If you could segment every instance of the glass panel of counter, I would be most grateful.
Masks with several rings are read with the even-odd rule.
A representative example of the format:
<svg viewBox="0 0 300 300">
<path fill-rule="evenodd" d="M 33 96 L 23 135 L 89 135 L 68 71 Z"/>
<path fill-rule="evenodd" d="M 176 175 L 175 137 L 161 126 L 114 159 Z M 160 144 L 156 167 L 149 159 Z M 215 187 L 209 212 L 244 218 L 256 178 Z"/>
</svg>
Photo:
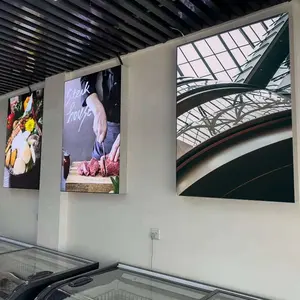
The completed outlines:
<svg viewBox="0 0 300 300">
<path fill-rule="evenodd" d="M 264 299 L 251 296 L 219 289 L 216 287 L 163 274 L 144 269 L 137 268 L 121 264 L 116 264 L 96 270 L 74 278 L 65 280 L 54 284 L 47 287 L 35 300 L 131 300 L 224 300 L 262 300 Z"/>
<path fill-rule="evenodd" d="M 33 299 L 48 285 L 61 280 L 79 275 L 86 272 L 97 269 L 99 265 L 98 263 L 46 249 L 38 247 L 33 247 L 27 249 L 6 253 L 0 254 L 0 300 L 22 300 Z"/>
<path fill-rule="evenodd" d="M 183 285 L 161 278 L 124 269 L 117 266 L 112 266 L 105 269 L 100 269 L 96 271 L 86 274 L 82 277 L 78 277 L 72 280 L 68 280 L 61 283 L 50 286 L 39 295 L 35 300 L 61 300 L 65 299 L 72 300 L 96 300 L 149 300 L 153 299 L 166 300 L 199 300 L 205 297 L 209 293 L 207 291 Z"/>
</svg>

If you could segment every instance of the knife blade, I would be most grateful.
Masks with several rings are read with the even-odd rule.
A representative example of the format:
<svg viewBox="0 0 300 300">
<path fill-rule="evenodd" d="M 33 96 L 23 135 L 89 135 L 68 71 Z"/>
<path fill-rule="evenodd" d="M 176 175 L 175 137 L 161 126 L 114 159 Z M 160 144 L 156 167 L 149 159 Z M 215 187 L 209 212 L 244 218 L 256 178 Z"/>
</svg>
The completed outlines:
<svg viewBox="0 0 300 300">
<path fill-rule="evenodd" d="M 106 160 L 106 153 L 105 149 L 104 142 L 101 143 L 102 147 L 103 155 L 104 159 L 103 157 L 103 162 L 105 174 L 105 177 L 107 175 Z"/>
</svg>

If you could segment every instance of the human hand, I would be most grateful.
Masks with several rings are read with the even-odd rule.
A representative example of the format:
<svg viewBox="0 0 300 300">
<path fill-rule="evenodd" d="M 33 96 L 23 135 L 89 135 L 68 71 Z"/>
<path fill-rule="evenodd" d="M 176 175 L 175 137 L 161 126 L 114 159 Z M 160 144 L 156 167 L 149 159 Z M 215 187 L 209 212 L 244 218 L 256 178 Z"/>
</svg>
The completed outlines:
<svg viewBox="0 0 300 300">
<path fill-rule="evenodd" d="M 99 111 L 98 111 L 94 114 L 93 129 L 96 136 L 96 138 L 97 142 L 101 144 L 104 140 L 106 136 L 107 132 L 107 120 L 106 115 L 104 109 L 103 112 Z"/>
<path fill-rule="evenodd" d="M 117 162 L 119 160 L 120 154 L 120 135 L 119 133 L 113 145 L 109 155 L 109 159 L 112 161 Z"/>
<path fill-rule="evenodd" d="M 93 130 L 96 136 L 96 141 L 100 143 L 102 143 L 106 136 L 107 132 L 107 119 L 104 107 L 103 106 L 96 93 L 92 93 L 86 100 L 87 104 L 92 111 L 94 115 L 93 128 Z"/>
</svg>

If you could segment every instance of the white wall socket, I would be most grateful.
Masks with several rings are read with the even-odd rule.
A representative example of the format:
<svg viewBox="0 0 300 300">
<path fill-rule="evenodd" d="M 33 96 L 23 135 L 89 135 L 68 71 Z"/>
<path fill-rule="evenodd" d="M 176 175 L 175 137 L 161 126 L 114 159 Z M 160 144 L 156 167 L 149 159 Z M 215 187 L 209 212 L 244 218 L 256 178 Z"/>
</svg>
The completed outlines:
<svg viewBox="0 0 300 300">
<path fill-rule="evenodd" d="M 150 236 L 152 240 L 160 240 L 161 236 L 160 238 L 160 229 L 155 228 L 151 228 L 150 232 Z"/>
</svg>

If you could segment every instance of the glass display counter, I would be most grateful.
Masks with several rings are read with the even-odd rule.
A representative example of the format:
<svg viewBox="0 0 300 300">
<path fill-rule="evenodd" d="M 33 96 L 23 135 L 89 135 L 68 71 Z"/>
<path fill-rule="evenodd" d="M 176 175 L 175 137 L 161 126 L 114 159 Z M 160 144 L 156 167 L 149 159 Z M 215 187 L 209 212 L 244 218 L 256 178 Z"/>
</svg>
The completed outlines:
<svg viewBox="0 0 300 300">
<path fill-rule="evenodd" d="M 215 287 L 196 282 L 186 280 L 146 270 L 120 264 L 88 273 L 73 279 L 66 280 L 48 287 L 34 300 L 62 300 L 66 299 L 71 300 L 209 300 L 263 300 L 260 298 L 254 297 L 223 290 L 219 290 Z"/>
<path fill-rule="evenodd" d="M 71 256 L 57 252 L 37 247 L 33 247 L 25 249 L 21 249 L 17 251 L 2 253 L 0 256 L 0 300 L 32 300 L 48 285 L 58 281 L 85 273 L 98 268 L 99 264 L 94 262 Z"/>
</svg>

